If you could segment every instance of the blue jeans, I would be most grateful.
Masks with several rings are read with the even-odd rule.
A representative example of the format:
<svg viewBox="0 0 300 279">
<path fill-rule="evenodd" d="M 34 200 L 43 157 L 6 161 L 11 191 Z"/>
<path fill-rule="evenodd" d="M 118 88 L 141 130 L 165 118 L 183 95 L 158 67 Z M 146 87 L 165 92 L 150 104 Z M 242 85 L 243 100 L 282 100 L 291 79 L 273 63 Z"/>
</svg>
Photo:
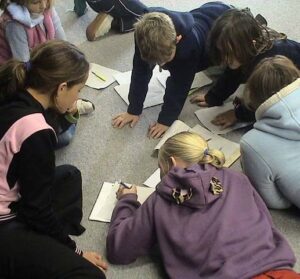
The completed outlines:
<svg viewBox="0 0 300 279">
<path fill-rule="evenodd" d="M 56 146 L 56 150 L 66 146 L 71 142 L 75 134 L 76 128 L 76 124 L 71 124 L 68 129 L 60 133 L 58 133 L 58 141 Z"/>
</svg>

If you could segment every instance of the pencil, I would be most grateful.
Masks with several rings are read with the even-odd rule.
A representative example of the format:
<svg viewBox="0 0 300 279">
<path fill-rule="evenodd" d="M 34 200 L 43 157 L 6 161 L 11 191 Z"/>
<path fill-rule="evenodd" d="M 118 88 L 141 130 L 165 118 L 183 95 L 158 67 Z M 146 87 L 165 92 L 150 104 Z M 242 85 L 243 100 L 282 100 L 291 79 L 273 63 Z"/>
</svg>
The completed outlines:
<svg viewBox="0 0 300 279">
<path fill-rule="evenodd" d="M 106 81 L 106 79 L 102 76 L 98 74 L 96 74 L 93 70 L 92 73 L 93 74 L 97 77 L 103 81 Z"/>
<path fill-rule="evenodd" d="M 128 189 L 131 189 L 131 186 L 128 185 L 121 181 L 118 183 Z"/>
</svg>

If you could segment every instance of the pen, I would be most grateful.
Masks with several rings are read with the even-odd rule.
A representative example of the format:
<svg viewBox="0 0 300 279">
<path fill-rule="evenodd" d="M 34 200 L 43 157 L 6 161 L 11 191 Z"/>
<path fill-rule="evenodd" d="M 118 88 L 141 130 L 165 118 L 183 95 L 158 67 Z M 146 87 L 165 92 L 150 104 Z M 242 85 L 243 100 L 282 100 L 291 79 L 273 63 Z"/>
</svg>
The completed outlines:
<svg viewBox="0 0 300 279">
<path fill-rule="evenodd" d="M 121 181 L 118 183 L 128 189 L 132 189 L 130 188 L 132 187 L 126 184 Z"/>
<path fill-rule="evenodd" d="M 104 77 L 97 74 L 93 71 L 92 70 L 92 74 L 93 74 L 97 77 L 103 81 L 107 81 L 106 80 Z"/>
</svg>

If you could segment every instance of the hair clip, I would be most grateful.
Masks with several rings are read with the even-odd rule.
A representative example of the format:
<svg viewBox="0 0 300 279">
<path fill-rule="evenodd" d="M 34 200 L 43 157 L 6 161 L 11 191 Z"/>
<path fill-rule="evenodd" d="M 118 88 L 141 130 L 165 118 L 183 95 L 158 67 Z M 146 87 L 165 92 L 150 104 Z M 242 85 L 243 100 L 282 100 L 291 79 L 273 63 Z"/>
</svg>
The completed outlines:
<svg viewBox="0 0 300 279">
<path fill-rule="evenodd" d="M 32 66 L 32 65 L 30 61 L 31 60 L 24 62 L 24 64 L 26 72 L 29 72 L 31 70 Z"/>
</svg>

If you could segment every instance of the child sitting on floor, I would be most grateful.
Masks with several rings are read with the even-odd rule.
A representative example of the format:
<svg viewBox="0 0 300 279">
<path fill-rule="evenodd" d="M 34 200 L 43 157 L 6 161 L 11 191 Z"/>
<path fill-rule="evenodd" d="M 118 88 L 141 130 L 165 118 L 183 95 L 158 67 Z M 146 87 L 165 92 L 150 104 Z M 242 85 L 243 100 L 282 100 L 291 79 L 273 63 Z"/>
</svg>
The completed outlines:
<svg viewBox="0 0 300 279">
<path fill-rule="evenodd" d="M 83 53 L 73 45 L 65 41 L 52 40 L 40 45 L 33 50 L 29 61 L 30 65 L 18 60 L 11 60 L 0 67 L 0 97 L 1 101 L 0 112 L 0 237 L 0 278 L 75 278 L 104 279 L 105 275 L 101 269 L 106 269 L 107 265 L 97 253 L 88 251 L 81 251 L 69 235 L 81 235 L 85 229 L 81 226 L 82 212 L 82 184 L 81 173 L 76 167 L 69 165 L 55 166 L 55 154 L 54 149 L 56 141 L 55 133 L 44 117 L 45 109 L 52 108 L 63 114 L 73 104 L 78 97 L 79 92 L 86 82 L 89 70 L 89 65 Z"/>
<path fill-rule="evenodd" d="M 116 264 L 130 264 L 140 256 L 147 254 L 156 243 L 161 253 L 163 264 L 169 277 L 174 279 L 191 278 L 238 279 L 261 278 L 269 278 L 266 274 L 275 274 L 274 278 L 300 278 L 292 269 L 295 262 L 294 254 L 284 237 L 277 231 L 272 222 L 271 217 L 264 203 L 246 176 L 241 173 L 222 167 L 225 160 L 222 151 L 209 149 L 207 142 L 198 135 L 190 132 L 182 132 L 168 139 L 159 151 L 158 162 L 161 172 L 161 181 L 156 187 L 156 191 L 141 205 L 137 200 L 137 194 L 135 185 L 130 190 L 120 186 L 117 195 L 118 202 L 113 212 L 107 238 L 107 256 L 110 262 Z"/>
<path fill-rule="evenodd" d="M 46 41 L 54 39 L 61 39 L 65 40 L 65 34 L 58 16 L 55 9 L 52 4 L 52 0 L 0 0 L 0 8 L 5 10 L 0 17 L 0 65 L 12 58 L 27 62 L 30 56 L 30 52 L 33 48 Z M 78 121 L 79 115 L 88 114 L 94 111 L 95 108 L 93 103 L 84 99 L 80 99 L 70 108 L 70 112 L 66 113 L 65 117 L 48 112 L 47 120 L 56 128 L 58 135 L 58 140 L 57 149 L 69 144 L 74 135 L 77 121 Z"/>
</svg>

